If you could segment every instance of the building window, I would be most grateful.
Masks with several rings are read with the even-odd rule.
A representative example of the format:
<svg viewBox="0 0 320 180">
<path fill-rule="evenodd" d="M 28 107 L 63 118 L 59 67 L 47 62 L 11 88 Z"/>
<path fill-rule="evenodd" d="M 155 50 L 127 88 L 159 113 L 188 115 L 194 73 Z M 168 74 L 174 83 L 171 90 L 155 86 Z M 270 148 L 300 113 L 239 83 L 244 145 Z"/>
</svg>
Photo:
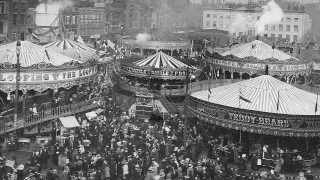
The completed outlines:
<svg viewBox="0 0 320 180">
<path fill-rule="evenodd" d="M 4 32 L 4 23 L 0 21 L 0 34 L 3 34 Z"/>
<path fill-rule="evenodd" d="M 294 18 L 294 22 L 298 22 L 299 20 L 299 18 Z"/>
<path fill-rule="evenodd" d="M 287 34 L 286 37 L 287 40 L 290 41 L 290 35 Z"/>
<path fill-rule="evenodd" d="M 13 14 L 13 23 L 12 21 L 13 25 L 17 25 L 17 14 Z"/>
<path fill-rule="evenodd" d="M 5 2 L 1 1 L 0 2 L 0 14 L 5 14 L 6 12 L 6 11 L 5 4 L 6 6 Z"/>
<path fill-rule="evenodd" d="M 213 15 L 213 18 L 217 18 L 217 15 Z"/>
<path fill-rule="evenodd" d="M 299 30 L 298 25 L 294 25 L 294 32 L 299 32 Z"/>
<path fill-rule="evenodd" d="M 283 38 L 281 33 L 280 35 L 279 33 L 278 38 L 281 39 Z"/>
<path fill-rule="evenodd" d="M 268 25 L 265 25 L 265 31 L 268 31 Z"/>
<path fill-rule="evenodd" d="M 283 30 L 283 25 L 281 24 L 279 24 L 279 31 L 282 32 Z"/>
<path fill-rule="evenodd" d="M 291 22 L 291 18 L 286 18 L 287 23 L 288 22 Z"/>
<path fill-rule="evenodd" d="M 296 35 L 293 36 L 293 41 L 296 42 L 298 41 L 298 36 Z"/>
<path fill-rule="evenodd" d="M 272 25 L 272 31 L 275 31 L 276 29 L 275 25 Z"/>
<path fill-rule="evenodd" d="M 210 14 L 207 14 L 206 17 L 209 18 L 210 18 Z"/>
<path fill-rule="evenodd" d="M 76 24 L 76 16 L 72 16 L 72 24 Z"/>
<path fill-rule="evenodd" d="M 286 32 L 290 32 L 291 30 L 290 25 L 287 25 L 286 28 Z"/>
<path fill-rule="evenodd" d="M 260 16 L 258 16 L 257 19 L 258 21 L 260 18 Z"/>
<path fill-rule="evenodd" d="M 216 28 L 217 26 L 217 22 L 215 21 L 213 21 L 213 27 Z"/>
<path fill-rule="evenodd" d="M 206 27 L 209 27 L 210 25 L 210 21 L 206 21 Z"/>
<path fill-rule="evenodd" d="M 271 38 L 274 39 L 275 39 L 275 34 L 271 34 Z"/>
</svg>

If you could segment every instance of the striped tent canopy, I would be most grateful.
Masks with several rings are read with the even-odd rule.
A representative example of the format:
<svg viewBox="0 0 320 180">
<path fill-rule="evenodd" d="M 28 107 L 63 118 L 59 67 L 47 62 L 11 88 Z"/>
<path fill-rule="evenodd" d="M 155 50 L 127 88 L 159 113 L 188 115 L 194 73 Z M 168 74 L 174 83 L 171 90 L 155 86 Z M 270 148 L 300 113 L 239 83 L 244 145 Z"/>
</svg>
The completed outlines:
<svg viewBox="0 0 320 180">
<path fill-rule="evenodd" d="M 196 92 L 192 94 L 193 97 L 216 104 L 234 108 L 270 113 L 290 115 L 319 115 L 320 111 L 316 108 L 317 95 L 300 89 L 267 75 L 263 75 L 252 79 L 210 89 Z"/>
<path fill-rule="evenodd" d="M 51 50 L 48 49 L 48 50 L 41 46 L 32 43 L 28 41 L 21 41 L 20 59 L 20 63 L 22 67 L 30 67 L 34 65 L 41 64 L 50 64 L 54 66 L 58 66 L 75 61 L 78 61 L 71 58 L 55 52 Z M 13 42 L 8 44 L 2 45 L 0 47 L 0 64 L 16 64 L 17 60 L 17 42 Z"/>
<path fill-rule="evenodd" d="M 79 60 L 83 62 L 85 62 L 91 60 L 96 60 L 99 58 L 97 54 L 96 55 L 96 50 L 95 50 L 80 42 L 75 41 L 67 39 L 62 39 L 64 40 L 58 40 L 45 45 L 44 47 L 47 49 L 49 49 L 67 56 L 71 58 Z"/>
<path fill-rule="evenodd" d="M 254 40 L 254 41 L 244 44 L 234 47 L 227 51 L 221 54 L 222 55 L 224 56 L 231 55 L 241 58 L 253 57 L 259 60 L 275 59 L 279 61 L 285 61 L 292 60 L 299 61 L 298 59 L 283 52 L 263 42 L 258 40 Z"/>
<path fill-rule="evenodd" d="M 144 59 L 134 62 L 135 65 L 141 67 L 145 67 L 157 69 L 185 69 L 189 66 L 170 56 L 160 51 L 160 52 L 157 53 Z"/>
</svg>

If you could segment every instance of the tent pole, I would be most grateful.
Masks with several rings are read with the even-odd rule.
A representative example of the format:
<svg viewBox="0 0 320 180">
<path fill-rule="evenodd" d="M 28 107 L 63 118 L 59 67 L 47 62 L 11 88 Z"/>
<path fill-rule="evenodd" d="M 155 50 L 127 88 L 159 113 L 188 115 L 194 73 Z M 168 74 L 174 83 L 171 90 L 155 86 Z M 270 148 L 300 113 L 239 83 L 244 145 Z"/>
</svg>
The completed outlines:
<svg viewBox="0 0 320 180">
<path fill-rule="evenodd" d="M 239 135 L 239 143 L 241 146 L 242 142 L 242 132 L 240 128 Z"/>
</svg>

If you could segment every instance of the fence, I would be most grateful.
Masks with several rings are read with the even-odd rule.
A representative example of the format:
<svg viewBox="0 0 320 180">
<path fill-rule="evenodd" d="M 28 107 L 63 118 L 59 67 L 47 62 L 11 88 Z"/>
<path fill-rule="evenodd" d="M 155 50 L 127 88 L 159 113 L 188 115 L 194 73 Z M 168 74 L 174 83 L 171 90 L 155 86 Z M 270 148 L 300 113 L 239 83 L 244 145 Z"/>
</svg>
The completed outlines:
<svg viewBox="0 0 320 180">
<path fill-rule="evenodd" d="M 35 114 L 28 114 L 21 118 L 23 119 L 18 119 L 19 124 L 18 122 L 17 124 L 12 126 L 8 126 L 8 124 L 12 124 L 13 120 L 13 116 L 9 115 L 5 117 L 1 117 L 0 122 L 1 120 L 0 127 L 0 134 L 2 134 L 10 132 L 18 129 L 27 127 L 35 125 L 44 122 L 61 117 L 70 115 L 85 111 L 87 111 L 98 107 L 99 106 L 98 101 L 101 99 L 97 98 L 95 98 L 90 100 L 77 103 L 64 105 L 53 107 L 43 109 L 37 113 Z"/>
</svg>

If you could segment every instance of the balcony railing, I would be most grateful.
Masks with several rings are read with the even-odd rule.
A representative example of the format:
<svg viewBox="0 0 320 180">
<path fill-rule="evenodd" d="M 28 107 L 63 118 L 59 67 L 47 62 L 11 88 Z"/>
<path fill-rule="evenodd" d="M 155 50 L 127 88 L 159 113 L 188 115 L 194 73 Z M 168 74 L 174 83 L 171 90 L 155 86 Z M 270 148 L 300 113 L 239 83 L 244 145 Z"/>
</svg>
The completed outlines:
<svg viewBox="0 0 320 180">
<path fill-rule="evenodd" d="M 77 103 L 70 104 L 53 107 L 41 110 L 36 114 L 29 114 L 24 116 L 24 118 L 21 117 L 17 122 L 16 124 L 12 123 L 14 122 L 13 115 L 8 115 L 4 117 L 0 117 L 0 134 L 11 132 L 15 130 L 32 126 L 41 123 L 51 120 L 56 119 L 60 117 L 67 116 L 97 108 L 100 104 L 97 102 L 101 100 L 99 98 L 95 98 L 90 100 Z"/>
</svg>

